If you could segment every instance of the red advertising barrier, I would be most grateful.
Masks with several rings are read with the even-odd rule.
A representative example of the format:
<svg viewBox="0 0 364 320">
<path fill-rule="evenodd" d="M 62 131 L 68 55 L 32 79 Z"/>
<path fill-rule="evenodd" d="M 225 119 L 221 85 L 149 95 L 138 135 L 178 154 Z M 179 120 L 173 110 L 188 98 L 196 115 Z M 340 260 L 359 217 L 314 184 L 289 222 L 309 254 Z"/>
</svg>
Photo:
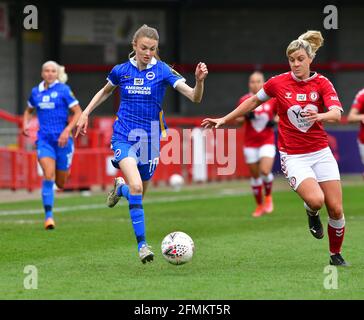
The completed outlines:
<svg viewBox="0 0 364 320">
<path fill-rule="evenodd" d="M 13 150 L 6 148 L 0 148 L 0 188 L 14 190 L 22 188 L 26 188 L 27 190 L 31 191 L 39 187 L 41 181 L 37 174 L 37 157 L 36 152 L 30 152 L 22 150 Z"/>
</svg>

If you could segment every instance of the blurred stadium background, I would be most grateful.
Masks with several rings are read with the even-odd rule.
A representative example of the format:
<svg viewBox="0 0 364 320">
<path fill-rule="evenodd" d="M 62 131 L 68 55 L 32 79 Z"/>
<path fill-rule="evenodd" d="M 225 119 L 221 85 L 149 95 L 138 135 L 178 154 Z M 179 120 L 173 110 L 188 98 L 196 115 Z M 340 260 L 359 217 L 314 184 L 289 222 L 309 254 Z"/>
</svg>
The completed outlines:
<svg viewBox="0 0 364 320">
<path fill-rule="evenodd" d="M 112 66 L 127 59 L 133 32 L 143 23 L 156 27 L 160 33 L 160 53 L 162 60 L 172 65 L 186 77 L 189 84 L 194 82 L 194 65 L 200 61 L 206 62 L 210 71 L 202 104 L 196 106 L 172 90 L 167 90 L 164 109 L 170 127 L 191 129 L 199 125 L 201 117 L 208 115 L 222 115 L 235 106 L 240 96 L 246 93 L 248 76 L 253 70 L 262 70 L 267 77 L 288 70 L 285 50 L 289 42 L 308 29 L 320 29 L 325 39 L 325 46 L 320 49 L 313 68 L 327 76 L 335 85 L 347 113 L 355 95 L 364 85 L 363 5 L 354 1 L 306 2 L 302 5 L 272 1 L 196 1 L 188 0 L 136 1 L 34 1 L 30 3 L 38 9 L 38 29 L 25 30 L 23 23 L 27 15 L 24 11 L 28 1 L 0 1 L 0 61 L 1 65 L 0 82 L 0 145 L 2 149 L 0 160 L 0 188 L 26 188 L 30 190 L 39 186 L 40 180 L 36 173 L 36 158 L 31 153 L 35 136 L 29 141 L 19 135 L 19 120 L 32 87 L 40 82 L 40 67 L 44 61 L 51 59 L 65 65 L 71 86 L 83 109 L 100 87 L 104 85 L 106 77 Z M 115 172 L 103 165 L 111 154 L 108 150 L 112 119 L 118 106 L 117 94 L 95 110 L 89 136 L 77 141 L 78 152 L 74 160 L 73 175 L 68 184 L 68 188 L 81 188 L 91 184 L 105 185 L 110 183 Z M 343 173 L 361 173 L 362 169 L 356 143 L 356 125 L 348 126 L 344 115 L 342 125 L 328 126 L 331 144 Z M 247 177 L 247 171 L 243 163 L 241 147 L 243 136 L 239 128 L 238 133 L 236 174 L 224 177 L 217 175 L 216 168 L 210 166 L 202 180 L 214 180 Z M 167 166 L 161 165 L 156 174 L 155 183 L 165 182 L 173 172 L 180 173 L 189 181 L 198 180 L 193 174 L 193 167 Z M 325 30 L 323 23 L 325 18 L 324 7 L 329 4 L 338 8 L 338 29 Z M 86 176 L 90 168 L 78 166 L 81 160 L 85 164 L 96 152 L 101 158 L 90 162 L 90 167 L 98 166 L 104 168 L 95 179 Z M 280 172 L 277 160 L 273 171 Z"/>
</svg>

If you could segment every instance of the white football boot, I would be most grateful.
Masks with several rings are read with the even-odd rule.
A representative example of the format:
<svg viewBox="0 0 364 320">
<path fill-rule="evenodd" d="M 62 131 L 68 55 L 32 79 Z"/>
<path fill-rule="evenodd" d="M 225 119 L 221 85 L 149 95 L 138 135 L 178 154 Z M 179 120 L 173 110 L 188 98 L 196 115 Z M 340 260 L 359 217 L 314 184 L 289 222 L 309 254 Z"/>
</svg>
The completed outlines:
<svg viewBox="0 0 364 320">
<path fill-rule="evenodd" d="M 120 199 L 122 197 L 117 195 L 117 189 L 121 186 L 125 184 L 125 180 L 121 177 L 118 177 L 114 179 L 114 186 L 113 188 L 108 194 L 106 202 L 107 206 L 111 208 L 115 206 Z"/>
</svg>

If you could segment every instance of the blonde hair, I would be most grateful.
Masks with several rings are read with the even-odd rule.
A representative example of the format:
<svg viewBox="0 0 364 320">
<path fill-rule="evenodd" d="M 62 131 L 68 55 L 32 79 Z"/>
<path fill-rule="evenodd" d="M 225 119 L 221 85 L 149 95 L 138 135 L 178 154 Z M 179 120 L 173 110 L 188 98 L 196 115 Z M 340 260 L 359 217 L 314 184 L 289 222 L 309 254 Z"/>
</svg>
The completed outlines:
<svg viewBox="0 0 364 320">
<path fill-rule="evenodd" d="M 138 39 L 142 37 L 147 37 L 147 38 L 155 40 L 159 42 L 159 35 L 157 29 L 147 26 L 149 25 L 144 24 L 135 32 L 131 43 L 132 45 L 136 45 Z M 129 58 L 131 58 L 135 53 L 134 49 L 133 51 L 129 53 Z M 158 47 L 155 55 L 158 60 L 160 60 L 158 53 Z"/>
<path fill-rule="evenodd" d="M 323 45 L 324 39 L 320 31 L 310 30 L 305 33 L 301 35 L 295 40 L 290 43 L 287 48 L 286 53 L 287 57 L 297 50 L 301 49 L 301 48 L 305 50 L 308 56 L 312 59 L 314 58 L 318 49 Z"/>
<path fill-rule="evenodd" d="M 46 62 L 42 65 L 42 70 L 48 65 L 53 65 L 57 70 L 57 79 L 62 83 L 66 83 L 68 79 L 68 76 L 66 72 L 65 73 L 65 68 L 63 65 L 59 65 L 57 62 L 50 60 Z"/>
</svg>

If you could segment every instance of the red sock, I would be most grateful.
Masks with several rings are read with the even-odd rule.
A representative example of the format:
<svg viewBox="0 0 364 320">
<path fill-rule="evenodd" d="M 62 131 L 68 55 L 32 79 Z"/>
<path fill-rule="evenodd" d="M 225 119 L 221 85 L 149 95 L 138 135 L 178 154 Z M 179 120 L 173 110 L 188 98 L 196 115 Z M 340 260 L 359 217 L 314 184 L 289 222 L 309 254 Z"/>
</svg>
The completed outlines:
<svg viewBox="0 0 364 320">
<path fill-rule="evenodd" d="M 252 186 L 253 193 L 257 204 L 260 205 L 263 203 L 262 194 L 262 185 L 258 186 Z"/>
<path fill-rule="evenodd" d="M 266 196 L 270 196 L 271 195 L 272 187 L 273 182 L 264 182 L 265 194 Z"/>
<path fill-rule="evenodd" d="M 334 220 L 330 218 L 329 219 L 328 227 L 329 245 L 330 253 L 333 254 L 340 253 L 341 251 L 342 244 L 344 239 L 345 227 L 345 219 L 343 218 L 339 220 Z"/>
<path fill-rule="evenodd" d="M 273 182 L 274 177 L 272 173 L 268 174 L 270 175 L 264 176 L 263 177 L 264 186 L 265 192 L 265 196 L 269 196 L 271 195 Z"/>
<path fill-rule="evenodd" d="M 263 182 L 261 178 L 260 177 L 256 179 L 255 178 L 251 178 L 250 181 L 251 187 L 256 201 L 257 205 L 262 205 L 263 203 L 263 198 L 262 194 Z"/>
</svg>

